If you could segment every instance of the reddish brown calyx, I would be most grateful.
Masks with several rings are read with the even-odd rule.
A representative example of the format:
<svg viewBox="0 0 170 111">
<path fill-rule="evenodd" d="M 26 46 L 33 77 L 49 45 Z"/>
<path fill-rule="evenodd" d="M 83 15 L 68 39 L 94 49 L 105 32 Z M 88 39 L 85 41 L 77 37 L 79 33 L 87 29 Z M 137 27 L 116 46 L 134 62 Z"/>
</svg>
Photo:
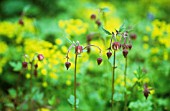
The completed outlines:
<svg viewBox="0 0 170 111">
<path fill-rule="evenodd" d="M 38 58 L 39 61 L 42 61 L 44 58 L 43 54 L 38 54 L 37 58 Z"/>
<path fill-rule="evenodd" d="M 99 57 L 97 60 L 98 65 L 100 65 L 102 62 L 102 58 Z"/>
<path fill-rule="evenodd" d="M 83 47 L 81 46 L 76 46 L 75 49 L 75 53 L 77 54 L 81 54 L 83 51 Z"/>
<path fill-rule="evenodd" d="M 120 49 L 121 45 L 119 42 L 114 42 L 112 45 L 112 49 L 115 50 L 116 50 Z"/>
<path fill-rule="evenodd" d="M 71 65 L 71 63 L 70 62 L 66 62 L 65 65 L 67 69 L 68 70 Z"/>
<path fill-rule="evenodd" d="M 112 52 L 108 51 L 107 54 L 108 59 L 112 56 Z"/>
</svg>

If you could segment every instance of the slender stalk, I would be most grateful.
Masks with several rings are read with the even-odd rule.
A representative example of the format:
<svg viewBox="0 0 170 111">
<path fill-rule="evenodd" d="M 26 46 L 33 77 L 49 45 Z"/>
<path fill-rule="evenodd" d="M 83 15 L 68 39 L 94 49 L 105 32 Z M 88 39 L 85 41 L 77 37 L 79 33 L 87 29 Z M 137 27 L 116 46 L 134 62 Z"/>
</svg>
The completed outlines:
<svg viewBox="0 0 170 111">
<path fill-rule="evenodd" d="M 125 64 L 124 77 L 124 81 L 125 89 L 127 90 L 126 84 L 126 80 L 127 70 L 127 56 L 125 59 Z M 127 111 L 127 94 L 125 90 L 124 94 L 124 98 L 125 102 L 124 107 L 124 111 Z"/>
<path fill-rule="evenodd" d="M 113 64 L 112 77 L 112 90 L 111 103 L 111 111 L 113 110 L 113 106 L 114 102 L 113 98 L 114 96 L 114 82 L 115 70 L 116 66 L 115 65 L 116 51 L 114 49 L 114 55 Z"/>
<path fill-rule="evenodd" d="M 75 57 L 75 63 L 74 76 L 74 111 L 76 111 L 76 71 L 77 67 L 76 69 L 77 65 L 77 58 L 78 54 L 76 52 Z"/>
</svg>

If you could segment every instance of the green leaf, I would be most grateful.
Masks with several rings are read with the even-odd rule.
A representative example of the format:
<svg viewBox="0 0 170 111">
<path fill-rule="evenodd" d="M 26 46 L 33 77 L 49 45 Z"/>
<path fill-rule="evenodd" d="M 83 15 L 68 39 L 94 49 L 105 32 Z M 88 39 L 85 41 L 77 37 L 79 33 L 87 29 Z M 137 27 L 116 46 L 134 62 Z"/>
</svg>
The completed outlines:
<svg viewBox="0 0 170 111">
<path fill-rule="evenodd" d="M 51 106 L 52 105 L 55 103 L 56 97 L 54 96 L 52 96 L 52 98 L 48 100 L 48 102 Z"/>
<path fill-rule="evenodd" d="M 110 32 L 102 27 L 102 29 L 106 34 L 111 35 L 112 35 Z"/>
<path fill-rule="evenodd" d="M 109 8 L 105 7 L 106 8 L 101 8 L 101 11 L 104 12 L 108 12 L 109 10 Z"/>
<path fill-rule="evenodd" d="M 16 98 L 17 94 L 15 89 L 12 88 L 8 90 L 9 94 L 12 98 Z"/>
<path fill-rule="evenodd" d="M 71 96 L 69 97 L 68 102 L 72 105 L 74 105 L 74 96 L 73 95 L 69 95 Z"/>
<path fill-rule="evenodd" d="M 28 6 L 24 7 L 23 12 L 25 13 L 30 9 L 30 5 L 26 5 Z"/>
<path fill-rule="evenodd" d="M 125 19 L 123 23 L 120 27 L 119 30 L 119 32 L 121 32 L 125 31 L 127 23 L 127 21 Z"/>
<path fill-rule="evenodd" d="M 69 103 L 73 106 L 74 106 L 74 95 L 70 95 L 69 99 L 68 100 Z M 76 106 L 78 109 L 79 100 L 80 99 L 76 99 Z"/>
<path fill-rule="evenodd" d="M 14 71 L 20 71 L 22 68 L 22 63 L 20 62 L 16 62 L 10 61 L 9 63 L 13 68 Z"/>
</svg>

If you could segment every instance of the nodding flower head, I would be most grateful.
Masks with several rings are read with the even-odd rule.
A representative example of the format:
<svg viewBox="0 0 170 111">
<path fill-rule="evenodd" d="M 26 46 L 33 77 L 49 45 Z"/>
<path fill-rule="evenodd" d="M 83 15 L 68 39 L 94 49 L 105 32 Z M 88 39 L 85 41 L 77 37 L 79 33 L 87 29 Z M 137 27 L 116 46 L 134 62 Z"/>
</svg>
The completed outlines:
<svg viewBox="0 0 170 111">
<path fill-rule="evenodd" d="M 22 62 L 22 66 L 23 68 L 27 68 L 28 67 L 28 63 L 26 62 Z"/>
<path fill-rule="evenodd" d="M 43 54 L 38 54 L 37 58 L 38 58 L 39 61 L 42 61 L 44 58 Z"/>
<path fill-rule="evenodd" d="M 91 17 L 92 20 L 95 20 L 96 19 L 96 15 L 94 14 L 92 14 Z"/>
<path fill-rule="evenodd" d="M 97 60 L 98 65 L 100 65 L 102 62 L 102 58 L 99 57 Z"/>
<path fill-rule="evenodd" d="M 19 19 L 18 23 L 22 26 L 24 26 L 24 23 L 22 19 Z"/>
<path fill-rule="evenodd" d="M 101 24 L 100 20 L 96 20 L 96 22 L 95 22 L 98 26 L 99 28 L 101 25 Z"/>
<path fill-rule="evenodd" d="M 150 93 L 150 91 L 145 83 L 144 87 L 144 91 L 143 92 L 146 99 L 147 99 Z"/>
<path fill-rule="evenodd" d="M 71 63 L 70 62 L 66 62 L 65 65 L 67 69 L 68 70 L 71 65 Z"/>
<path fill-rule="evenodd" d="M 89 33 L 86 37 L 87 42 L 90 42 L 92 39 L 92 35 L 90 34 Z"/>
<path fill-rule="evenodd" d="M 78 45 L 78 46 L 75 47 L 75 53 L 77 54 L 81 54 L 83 51 L 83 47 Z"/>
<path fill-rule="evenodd" d="M 128 52 L 128 50 L 127 49 L 123 49 L 123 55 L 126 59 Z"/>
<path fill-rule="evenodd" d="M 115 50 L 116 50 L 120 49 L 121 45 L 119 42 L 114 42 L 112 45 L 112 49 Z"/>
<path fill-rule="evenodd" d="M 108 59 L 112 56 L 112 52 L 108 51 L 107 54 Z"/>
<path fill-rule="evenodd" d="M 136 34 L 130 34 L 130 37 L 132 40 L 136 40 L 137 37 Z"/>
<path fill-rule="evenodd" d="M 131 51 L 132 45 L 133 44 L 130 44 L 129 43 L 128 47 Z"/>
</svg>

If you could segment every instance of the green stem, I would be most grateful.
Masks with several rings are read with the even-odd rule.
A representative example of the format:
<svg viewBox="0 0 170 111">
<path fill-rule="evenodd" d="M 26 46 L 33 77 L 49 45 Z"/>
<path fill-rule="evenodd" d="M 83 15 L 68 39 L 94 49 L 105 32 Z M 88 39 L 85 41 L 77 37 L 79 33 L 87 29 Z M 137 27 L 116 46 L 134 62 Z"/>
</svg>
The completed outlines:
<svg viewBox="0 0 170 111">
<path fill-rule="evenodd" d="M 124 111 L 127 111 L 127 95 L 126 90 L 127 92 L 126 82 L 127 68 L 127 56 L 125 59 L 125 64 L 124 77 L 124 81 L 125 89 L 126 89 L 124 93 L 124 98 L 125 102 L 124 107 Z"/>
<path fill-rule="evenodd" d="M 77 61 L 77 57 L 78 55 L 76 53 L 75 58 L 75 63 L 74 76 L 74 111 L 76 111 L 76 73 Z"/>
<path fill-rule="evenodd" d="M 113 110 L 113 106 L 114 102 L 113 98 L 114 96 L 114 82 L 115 70 L 116 66 L 115 66 L 116 52 L 114 49 L 114 55 L 113 64 L 112 77 L 112 90 L 111 103 L 111 111 Z"/>
</svg>

